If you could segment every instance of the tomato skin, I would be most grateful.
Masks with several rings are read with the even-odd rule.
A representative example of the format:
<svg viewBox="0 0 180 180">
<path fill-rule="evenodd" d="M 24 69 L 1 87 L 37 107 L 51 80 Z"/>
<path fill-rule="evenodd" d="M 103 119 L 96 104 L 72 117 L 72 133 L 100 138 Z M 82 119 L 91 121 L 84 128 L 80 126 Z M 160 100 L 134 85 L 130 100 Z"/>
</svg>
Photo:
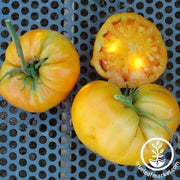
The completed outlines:
<svg viewBox="0 0 180 180">
<path fill-rule="evenodd" d="M 42 112 L 47 110 L 51 108 L 61 102 L 68 94 L 72 89 L 77 81 L 80 73 L 80 66 L 79 57 L 77 52 L 69 40 L 62 35 L 57 32 L 51 30 L 45 29 L 38 29 L 36 30 L 32 30 L 20 37 L 20 40 L 24 56 L 25 61 L 32 60 L 38 58 L 40 61 L 47 57 L 47 60 L 39 67 L 39 74 L 36 85 L 36 89 L 34 90 L 31 89 L 31 79 L 26 86 L 22 91 L 24 80 L 18 80 L 18 78 L 22 78 L 24 75 L 23 73 L 10 77 L 6 76 L 0 83 L 0 93 L 8 102 L 17 107 L 27 111 L 34 112 Z M 13 69 L 21 66 L 20 60 L 17 54 L 15 46 L 12 41 L 7 48 L 5 56 L 6 56 L 5 61 L 1 67 L 0 78 L 7 72 Z"/>
<path fill-rule="evenodd" d="M 164 72 L 167 62 L 167 49 L 165 45 L 161 35 L 159 31 L 154 24 L 140 15 L 133 13 L 119 13 L 111 16 L 107 19 L 98 32 L 95 40 L 93 52 L 93 56 L 91 61 L 91 65 L 94 66 L 99 75 L 107 79 L 115 84 L 119 87 L 126 87 L 127 84 L 131 88 L 138 87 L 144 84 L 153 82 L 158 79 L 160 75 Z"/>
<path fill-rule="evenodd" d="M 169 141 L 171 139 L 172 135 L 159 124 L 148 118 L 144 117 L 114 98 L 114 95 L 121 95 L 119 88 L 110 82 L 100 81 L 95 81 L 86 85 L 79 91 L 74 100 L 71 112 L 73 125 L 76 133 L 81 142 L 91 150 L 108 160 L 119 164 L 130 165 L 135 165 L 138 161 L 142 164 L 140 156 L 140 152 L 143 145 L 148 139 L 155 137 L 161 137 Z M 169 91 L 158 85 L 148 84 L 140 87 L 138 92 L 134 99 L 134 105 L 140 109 L 162 120 L 172 119 L 180 116 L 180 113 L 178 105 L 175 99 Z M 175 131 L 180 121 L 168 122 L 167 125 L 171 130 Z M 151 156 L 151 150 L 146 149 L 145 161 Z"/>
</svg>

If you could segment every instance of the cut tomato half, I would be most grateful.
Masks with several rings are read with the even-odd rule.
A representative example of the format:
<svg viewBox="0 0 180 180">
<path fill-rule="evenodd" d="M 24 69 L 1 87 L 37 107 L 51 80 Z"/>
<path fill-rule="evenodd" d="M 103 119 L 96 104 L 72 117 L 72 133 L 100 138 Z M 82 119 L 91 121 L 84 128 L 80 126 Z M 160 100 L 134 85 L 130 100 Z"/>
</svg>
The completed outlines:
<svg viewBox="0 0 180 180">
<path fill-rule="evenodd" d="M 109 17 L 99 31 L 96 37 L 93 53 L 93 57 L 91 61 L 91 65 L 95 67 L 96 71 L 103 77 L 107 79 L 115 84 L 119 87 L 126 87 L 127 85 L 130 87 L 138 87 L 143 84 L 150 83 L 158 79 L 160 75 L 164 72 L 167 62 L 167 50 L 161 35 L 159 31 L 154 24 L 140 15 L 133 13 L 120 13 Z"/>
</svg>

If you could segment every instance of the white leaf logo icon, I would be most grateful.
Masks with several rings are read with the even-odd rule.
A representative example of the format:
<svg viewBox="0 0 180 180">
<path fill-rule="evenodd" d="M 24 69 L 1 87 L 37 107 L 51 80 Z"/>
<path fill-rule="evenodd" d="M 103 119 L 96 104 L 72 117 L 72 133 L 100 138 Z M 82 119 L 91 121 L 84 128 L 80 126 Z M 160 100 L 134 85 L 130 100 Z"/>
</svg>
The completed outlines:
<svg viewBox="0 0 180 180">
<path fill-rule="evenodd" d="M 151 157 L 155 159 L 149 159 L 149 163 L 154 167 L 160 167 L 164 165 L 165 161 L 165 159 L 162 159 L 164 150 L 163 147 L 161 150 L 162 144 L 163 146 L 162 141 L 161 143 L 158 139 L 155 144 L 153 142 L 152 145 L 153 149 L 151 150 L 153 154 Z"/>
<path fill-rule="evenodd" d="M 162 155 L 157 156 L 160 158 L 161 158 L 164 156 Z"/>
<path fill-rule="evenodd" d="M 152 142 L 152 147 L 156 148 L 155 144 L 153 143 Z"/>
<path fill-rule="evenodd" d="M 158 146 L 158 150 L 159 149 L 161 148 L 163 144 L 161 142 Z"/>
<path fill-rule="evenodd" d="M 163 147 L 160 151 L 160 153 L 163 153 L 164 151 Z"/>
<path fill-rule="evenodd" d="M 156 148 L 159 144 L 159 141 L 160 140 L 156 141 Z"/>
<path fill-rule="evenodd" d="M 154 149 L 153 148 L 152 151 L 155 155 L 156 153 Z"/>
<path fill-rule="evenodd" d="M 166 169 L 172 162 L 174 157 L 174 153 L 172 145 L 165 139 L 164 139 L 160 137 L 155 137 L 150 139 L 145 142 L 141 149 L 141 159 L 145 166 L 152 170 L 156 171 L 160 171 Z M 166 148 L 164 148 L 164 146 L 166 143 L 169 147 L 171 151 L 171 158 L 170 160 L 166 160 L 164 157 L 164 153 Z M 151 158 L 149 158 L 149 163 L 148 165 L 144 158 L 144 149 L 147 148 L 149 149 L 151 154 Z"/>
</svg>

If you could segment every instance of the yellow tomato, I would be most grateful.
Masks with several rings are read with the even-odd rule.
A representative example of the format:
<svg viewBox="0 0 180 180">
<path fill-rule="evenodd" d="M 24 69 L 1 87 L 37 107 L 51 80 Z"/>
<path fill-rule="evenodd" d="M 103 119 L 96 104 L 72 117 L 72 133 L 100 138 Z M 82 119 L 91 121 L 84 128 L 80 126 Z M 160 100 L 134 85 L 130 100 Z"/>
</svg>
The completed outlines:
<svg viewBox="0 0 180 180">
<path fill-rule="evenodd" d="M 14 42 L 10 43 L 6 51 L 6 56 L 5 61 L 2 66 L 0 72 L 0 78 L 2 78 L 0 82 L 0 94 L 10 103 L 15 106 L 22 109 L 32 112 L 40 112 L 45 111 L 56 105 L 62 101 L 68 94 L 72 89 L 77 81 L 80 71 L 80 66 L 79 57 L 75 49 L 69 40 L 62 35 L 57 32 L 51 30 L 45 29 L 39 29 L 30 31 L 20 37 L 20 41 L 22 48 L 25 62 L 27 67 L 32 66 L 30 75 L 26 75 L 22 70 L 13 71 L 21 67 L 21 62 L 16 50 Z M 3 78 L 5 74 L 12 71 L 13 72 Z M 43 61 L 41 65 L 37 66 L 37 65 Z"/>
<path fill-rule="evenodd" d="M 164 43 L 161 35 L 159 31 L 154 24 L 140 15 L 133 13 L 119 13 L 112 16 L 108 18 L 99 31 L 96 37 L 94 47 L 93 53 L 93 57 L 91 61 L 92 66 L 94 66 L 97 72 L 103 77 L 107 79 L 115 84 L 119 87 L 124 87 L 128 84 L 129 87 L 138 87 L 143 84 L 150 83 L 158 79 L 160 75 L 164 72 L 167 62 L 167 50 Z"/>
<path fill-rule="evenodd" d="M 120 164 L 127 165 L 135 165 L 138 161 L 142 164 L 140 156 L 140 152 L 143 145 L 149 138 L 160 137 L 169 141 L 173 135 L 165 128 L 160 123 L 164 123 L 170 130 L 175 131 L 179 123 L 178 120 L 166 123 L 166 120 L 179 117 L 180 113 L 178 105 L 172 94 L 166 89 L 161 86 L 153 84 L 148 84 L 141 86 L 131 98 L 123 96 L 119 88 L 110 82 L 100 81 L 95 81 L 86 85 L 79 91 L 74 100 L 71 113 L 72 115 L 72 120 L 75 131 L 81 142 L 91 150 L 110 161 Z M 159 120 L 159 123 L 148 117 L 143 115 L 131 107 L 116 99 L 115 96 L 121 97 L 131 102 L 133 106 L 150 115 Z M 144 157 L 146 162 L 152 153 L 150 148 L 146 149 Z M 165 147 L 164 143 L 163 147 Z"/>
</svg>

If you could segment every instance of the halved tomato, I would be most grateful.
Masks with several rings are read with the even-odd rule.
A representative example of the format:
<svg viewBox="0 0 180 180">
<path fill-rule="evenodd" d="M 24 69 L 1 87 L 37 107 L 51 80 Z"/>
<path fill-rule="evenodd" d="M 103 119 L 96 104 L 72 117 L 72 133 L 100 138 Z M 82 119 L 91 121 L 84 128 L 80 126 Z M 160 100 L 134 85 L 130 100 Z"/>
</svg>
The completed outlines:
<svg viewBox="0 0 180 180">
<path fill-rule="evenodd" d="M 91 63 L 95 68 L 100 75 L 105 78 L 117 85 L 119 87 L 126 87 L 127 84 L 130 87 L 138 87 L 143 84 L 150 83 L 158 79 L 160 75 L 164 72 L 167 62 L 167 50 L 165 46 L 161 35 L 159 31 L 154 24 L 140 15 L 133 13 L 120 13 L 112 16 L 108 18 L 97 34 L 94 47 L 93 56 Z"/>
</svg>

